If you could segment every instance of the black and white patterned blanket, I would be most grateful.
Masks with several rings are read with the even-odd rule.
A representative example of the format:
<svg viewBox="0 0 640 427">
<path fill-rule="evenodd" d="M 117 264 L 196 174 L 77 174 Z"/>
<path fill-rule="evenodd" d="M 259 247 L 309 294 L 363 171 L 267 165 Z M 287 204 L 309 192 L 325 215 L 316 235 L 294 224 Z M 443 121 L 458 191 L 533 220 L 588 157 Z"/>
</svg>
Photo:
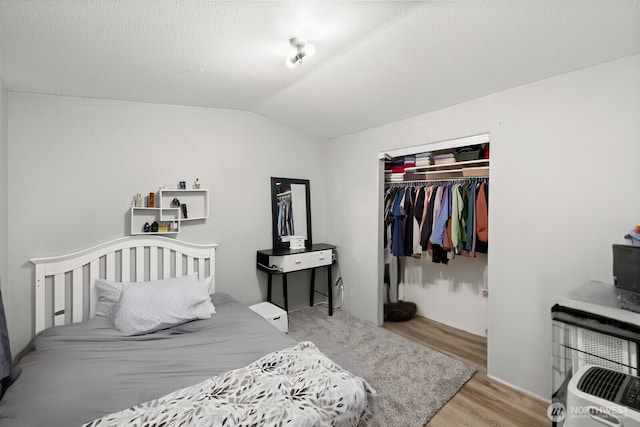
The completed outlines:
<svg viewBox="0 0 640 427">
<path fill-rule="evenodd" d="M 269 354 L 246 366 L 206 380 L 198 384 L 178 390 L 162 397 L 101 418 L 89 423 L 84 427 L 115 426 L 273 426 L 281 425 L 318 427 L 325 426 L 365 426 L 372 415 L 372 405 L 375 392 L 365 380 L 342 369 L 323 354 L 310 342 L 301 342 L 296 346 Z"/>
</svg>

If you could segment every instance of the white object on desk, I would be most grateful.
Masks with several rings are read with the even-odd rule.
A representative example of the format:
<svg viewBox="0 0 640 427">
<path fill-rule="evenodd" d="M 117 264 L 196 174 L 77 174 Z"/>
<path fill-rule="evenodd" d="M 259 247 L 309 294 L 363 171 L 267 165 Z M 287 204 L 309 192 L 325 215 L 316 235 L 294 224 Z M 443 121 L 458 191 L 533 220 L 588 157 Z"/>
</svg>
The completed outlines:
<svg viewBox="0 0 640 427">
<path fill-rule="evenodd" d="M 305 248 L 305 236 L 290 236 L 289 245 L 290 243 L 290 249 L 301 249 Z"/>
<path fill-rule="evenodd" d="M 287 312 L 280 308 L 275 305 L 268 302 L 263 302 L 250 306 L 249 308 L 271 323 L 274 326 L 278 329 L 288 334 L 288 325 Z"/>
</svg>

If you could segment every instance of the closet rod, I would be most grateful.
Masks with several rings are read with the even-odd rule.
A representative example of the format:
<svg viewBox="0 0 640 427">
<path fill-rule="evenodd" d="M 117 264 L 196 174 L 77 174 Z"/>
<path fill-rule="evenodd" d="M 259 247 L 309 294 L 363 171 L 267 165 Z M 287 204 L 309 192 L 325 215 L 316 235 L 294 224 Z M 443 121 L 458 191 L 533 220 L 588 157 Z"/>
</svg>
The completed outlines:
<svg viewBox="0 0 640 427">
<path fill-rule="evenodd" d="M 462 182 L 477 181 L 484 182 L 488 182 L 489 178 L 488 176 L 480 176 L 476 177 L 447 178 L 440 179 L 426 180 L 399 181 L 389 182 L 385 182 L 385 187 L 396 187 L 411 186 L 425 184 L 441 183 Z"/>
</svg>

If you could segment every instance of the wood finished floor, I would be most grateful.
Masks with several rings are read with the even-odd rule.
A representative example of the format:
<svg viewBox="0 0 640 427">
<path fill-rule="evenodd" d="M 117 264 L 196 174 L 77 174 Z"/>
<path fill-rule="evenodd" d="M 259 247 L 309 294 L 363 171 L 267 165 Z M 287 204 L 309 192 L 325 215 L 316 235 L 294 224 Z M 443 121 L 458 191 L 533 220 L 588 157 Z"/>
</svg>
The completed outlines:
<svg viewBox="0 0 640 427">
<path fill-rule="evenodd" d="M 427 346 L 476 368 L 477 372 L 457 393 L 425 426 L 433 427 L 472 426 L 476 427 L 491 426 L 511 426 L 526 427 L 547 426 L 551 424 L 546 414 L 548 403 L 511 388 L 499 382 L 487 377 L 486 339 L 422 317 L 417 316 L 408 322 L 385 322 L 383 327 L 408 338 L 420 344 Z"/>
</svg>

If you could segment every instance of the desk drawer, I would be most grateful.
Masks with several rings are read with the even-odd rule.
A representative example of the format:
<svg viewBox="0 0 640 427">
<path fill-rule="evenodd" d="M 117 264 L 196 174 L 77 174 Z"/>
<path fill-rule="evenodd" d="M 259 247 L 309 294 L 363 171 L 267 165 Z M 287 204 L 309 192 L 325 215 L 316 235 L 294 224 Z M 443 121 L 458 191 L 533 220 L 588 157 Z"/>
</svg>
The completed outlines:
<svg viewBox="0 0 640 427">
<path fill-rule="evenodd" d="M 279 269 L 284 272 L 289 272 L 323 266 L 330 265 L 332 262 L 332 250 L 327 250 L 310 252 L 305 252 L 297 254 L 293 254 L 282 256 L 271 256 L 269 262 L 271 266 L 275 265 Z"/>
</svg>

